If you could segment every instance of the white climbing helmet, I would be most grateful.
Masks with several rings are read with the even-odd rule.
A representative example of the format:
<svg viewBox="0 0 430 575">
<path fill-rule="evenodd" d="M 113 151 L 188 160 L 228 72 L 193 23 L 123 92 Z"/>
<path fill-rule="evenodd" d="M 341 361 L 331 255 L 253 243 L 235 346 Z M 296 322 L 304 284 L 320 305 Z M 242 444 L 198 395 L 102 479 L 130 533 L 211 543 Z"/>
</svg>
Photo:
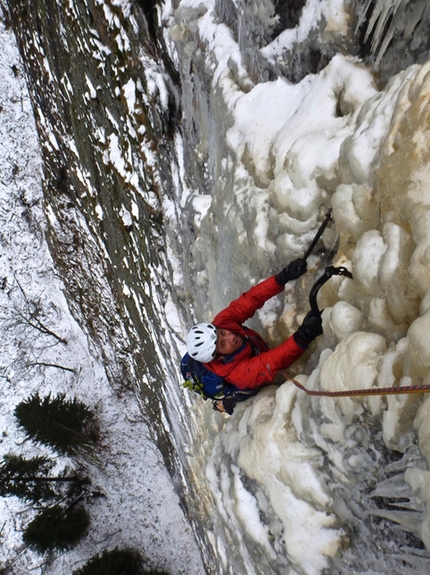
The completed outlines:
<svg viewBox="0 0 430 575">
<path fill-rule="evenodd" d="M 187 350 L 190 356 L 194 359 L 203 363 L 208 363 L 215 357 L 217 336 L 216 327 L 210 323 L 199 323 L 191 328 L 186 340 Z"/>
</svg>

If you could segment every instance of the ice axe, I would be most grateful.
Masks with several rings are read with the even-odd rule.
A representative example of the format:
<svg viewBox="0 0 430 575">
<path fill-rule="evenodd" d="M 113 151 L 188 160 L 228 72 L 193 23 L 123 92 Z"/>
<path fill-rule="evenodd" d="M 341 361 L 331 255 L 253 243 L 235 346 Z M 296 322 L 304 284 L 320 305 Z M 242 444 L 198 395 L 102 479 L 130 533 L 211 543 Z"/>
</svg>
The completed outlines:
<svg viewBox="0 0 430 575">
<path fill-rule="evenodd" d="M 332 209 L 330 208 L 326 215 L 324 220 L 320 226 L 311 244 L 303 257 L 304 260 L 308 260 L 307 259 L 311 254 L 324 231 L 328 223 L 332 218 Z"/>
<path fill-rule="evenodd" d="M 351 272 L 346 267 L 340 266 L 341 267 L 327 266 L 325 270 L 324 274 L 316 281 L 311 290 L 309 297 L 309 301 L 311 309 L 314 313 L 319 314 L 320 312 L 317 301 L 317 296 L 320 289 L 333 275 L 341 275 L 353 279 Z M 327 213 L 314 238 L 303 259 L 305 260 L 309 257 L 316 245 L 319 239 L 323 233 L 328 223 L 332 218 L 332 209 L 330 208 Z"/>
<path fill-rule="evenodd" d="M 312 311 L 317 314 L 321 313 L 318 306 L 317 300 L 317 296 L 320 289 L 332 276 L 337 275 L 345 276 L 353 280 L 353 275 L 346 267 L 340 266 L 341 267 L 327 266 L 325 270 L 324 274 L 317 280 L 311 289 L 309 297 L 309 303 Z"/>
</svg>

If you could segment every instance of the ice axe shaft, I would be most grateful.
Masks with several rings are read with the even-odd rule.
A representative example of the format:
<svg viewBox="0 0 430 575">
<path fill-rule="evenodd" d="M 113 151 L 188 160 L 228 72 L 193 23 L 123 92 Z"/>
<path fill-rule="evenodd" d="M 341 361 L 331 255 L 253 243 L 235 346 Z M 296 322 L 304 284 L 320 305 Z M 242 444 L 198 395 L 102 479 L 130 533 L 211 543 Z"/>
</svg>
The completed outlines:
<svg viewBox="0 0 430 575">
<path fill-rule="evenodd" d="M 332 216 L 332 209 L 330 208 L 326 215 L 326 216 L 320 227 L 317 232 L 312 242 L 303 258 L 305 261 L 310 256 L 315 247 L 317 243 L 324 231 L 329 221 L 331 220 Z"/>
</svg>

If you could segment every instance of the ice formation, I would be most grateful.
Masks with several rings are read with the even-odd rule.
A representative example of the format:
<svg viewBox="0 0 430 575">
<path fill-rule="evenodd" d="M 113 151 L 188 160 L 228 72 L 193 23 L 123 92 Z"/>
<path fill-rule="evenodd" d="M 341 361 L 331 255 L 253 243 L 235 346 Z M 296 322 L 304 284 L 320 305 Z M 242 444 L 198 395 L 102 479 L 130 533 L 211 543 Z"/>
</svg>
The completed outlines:
<svg viewBox="0 0 430 575">
<path fill-rule="evenodd" d="M 210 299 L 199 310 L 207 319 L 249 285 L 249 276 L 254 281 L 305 251 L 326 208 L 332 206 L 335 227 L 339 240 L 333 262 L 351 270 L 355 280 L 337 278 L 325 285 L 319 297 L 323 308 L 324 338 L 314 346 L 311 362 L 300 366 L 309 375 L 307 386 L 328 391 L 423 384 L 429 381 L 430 351 L 427 334 L 430 328 L 429 293 L 429 125 L 430 64 L 411 66 L 397 75 L 382 89 L 378 89 L 370 72 L 358 60 L 337 55 L 323 71 L 294 85 L 280 78 L 243 89 L 244 77 L 236 78 L 234 67 L 212 75 L 212 106 L 225 108 L 225 122 L 217 129 L 220 141 L 225 130 L 225 147 L 218 151 L 224 161 L 215 162 L 220 176 L 211 189 L 212 201 L 200 224 L 195 250 L 196 269 L 202 261 L 198 287 L 204 287 Z M 234 506 L 225 504 L 238 480 L 238 470 L 227 479 L 226 457 L 239 467 L 243 490 L 252 479 L 252 493 L 265 494 L 256 500 L 270 533 L 254 526 L 250 539 L 258 537 L 267 557 L 285 545 L 291 573 L 315 575 L 328 566 L 326 558 L 336 556 L 342 545 L 343 529 L 333 518 L 333 495 L 320 470 L 322 453 L 328 457 L 332 476 L 349 487 L 355 470 L 367 468 L 366 455 L 350 454 L 353 435 L 360 438 L 362 421 L 379 422 L 387 448 L 407 455 L 417 440 L 428 463 L 426 416 L 429 401 L 406 395 L 313 400 L 312 408 L 288 383 L 276 390 L 263 392 L 249 405 L 240 406 L 216 441 L 208 469 L 210 488 L 229 519 L 239 516 Z M 299 288 L 287 291 L 284 301 L 284 315 L 273 307 L 259 314 L 257 323 L 270 334 L 274 344 L 295 324 L 291 309 L 304 313 L 310 280 L 303 280 Z M 410 464 L 405 480 L 422 502 L 430 505 L 427 472 Z M 407 511 L 384 514 L 420 534 L 428 548 L 429 516 L 417 512 L 412 526 Z M 207 29 L 215 26 L 214 14 L 208 6 L 204 16 L 193 19 L 193 32 L 209 53 L 211 42 Z M 189 2 L 182 1 L 175 17 L 185 27 Z M 322 272 L 324 260 L 312 259 L 314 279 Z M 222 64 L 213 49 L 214 69 Z M 274 58 L 274 45 L 263 54 Z M 319 421 L 319 427 L 305 420 L 309 418 Z M 280 552 L 273 564 L 281 565 Z M 326 249 L 333 238 L 327 233 Z M 388 15 L 381 15 L 381 26 Z"/>
<path fill-rule="evenodd" d="M 185 319 L 208 319 L 248 287 L 305 252 L 329 207 L 333 208 L 333 221 L 309 262 L 309 272 L 258 313 L 252 323 L 274 346 L 297 327 L 308 308 L 308 291 L 328 263 L 347 267 L 355 278 L 333 277 L 321 290 L 317 299 L 323 311 L 324 334 L 291 370 L 296 379 L 310 389 L 329 391 L 430 384 L 429 195 L 429 65 L 413 57 L 426 38 L 425 2 L 379 0 L 362 6 L 365 20 L 374 6 L 367 28 L 378 61 L 395 48 L 416 63 L 404 66 L 384 84 L 395 57 L 380 78 L 356 54 L 348 55 L 353 2 L 308 0 L 278 36 L 273 31 L 290 4 L 185 0 L 156 6 L 151 15 L 161 32 L 146 54 L 146 41 L 154 39 L 131 1 L 91 2 L 98 28 L 68 39 L 86 68 L 82 97 L 71 81 L 72 68 L 58 78 L 59 60 L 43 52 L 42 38 L 22 36 L 31 46 L 33 73 L 44 77 L 55 115 L 36 110 L 46 158 L 63 160 L 79 192 L 74 197 L 73 214 L 88 245 L 88 282 L 107 298 L 96 319 L 105 363 L 112 380 L 121 379 L 127 362 L 127 374 L 138 375 L 145 410 L 157 418 L 160 446 L 174 452 L 169 462 L 184 489 L 187 507 L 208 568 L 215 573 L 314 575 L 360 572 L 409 575 L 430 570 L 429 398 L 416 395 L 328 398 L 309 397 L 290 383 L 268 388 L 237 408 L 229 420 L 180 389 L 177 365 L 187 327 Z M 73 100 L 80 113 L 78 124 L 92 127 L 81 140 L 54 105 Z M 75 0 L 65 8 L 67 23 L 76 33 L 87 6 Z M 52 230 L 64 240 L 57 218 L 67 212 L 55 196 L 47 210 Z M 90 167 L 105 185 L 97 188 L 85 167 L 89 144 L 103 161 Z M 119 295 L 114 305 L 107 301 L 108 276 Z M 394 40 L 401 23 L 409 45 Z M 101 70 L 110 70 L 115 81 L 98 89 L 106 79 Z M 117 372 L 116 349 L 122 350 L 126 359 Z M 150 219 L 162 218 L 164 237 Z"/>
</svg>

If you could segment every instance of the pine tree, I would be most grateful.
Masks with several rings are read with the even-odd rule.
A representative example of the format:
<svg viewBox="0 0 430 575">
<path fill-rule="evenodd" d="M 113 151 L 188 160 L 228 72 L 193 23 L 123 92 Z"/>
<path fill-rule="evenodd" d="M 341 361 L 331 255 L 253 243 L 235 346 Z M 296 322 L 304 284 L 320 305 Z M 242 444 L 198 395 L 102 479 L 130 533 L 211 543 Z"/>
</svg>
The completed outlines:
<svg viewBox="0 0 430 575">
<path fill-rule="evenodd" d="M 66 476 L 65 472 L 53 477 L 48 474 L 55 464 L 50 458 L 38 456 L 28 459 L 11 454 L 3 456 L 3 461 L 0 465 L 0 497 L 16 496 L 26 501 L 37 503 L 44 501 L 49 501 L 62 495 L 58 486 L 67 483 L 81 484 L 83 480 L 77 476 Z"/>
<path fill-rule="evenodd" d="M 14 412 L 19 426 L 26 432 L 27 436 L 37 442 L 50 446 L 61 454 L 74 455 L 81 447 L 87 447 L 98 440 L 99 435 L 97 421 L 93 412 L 83 403 L 76 399 L 66 399 L 66 395 L 61 393 L 52 398 L 50 394 L 42 399 L 37 392 L 18 404 Z"/>
<path fill-rule="evenodd" d="M 32 549 L 40 554 L 56 550 L 60 551 L 69 549 L 80 541 L 87 531 L 89 523 L 89 515 L 83 507 L 69 508 L 64 509 L 59 504 L 43 511 L 37 515 L 35 519 L 29 523 L 23 534 L 24 543 Z"/>
<path fill-rule="evenodd" d="M 90 559 L 84 566 L 79 569 L 74 571 L 72 575 L 145 575 L 142 565 L 142 560 L 139 554 L 135 551 L 128 549 L 119 550 L 118 548 L 113 550 L 106 550 L 101 554 Z M 159 575 L 168 575 L 162 574 Z"/>
<path fill-rule="evenodd" d="M 79 569 L 74 571 L 72 575 L 170 575 L 166 572 L 157 570 L 145 570 L 143 567 L 143 561 L 140 555 L 137 551 L 130 549 L 121 549 L 116 548 L 112 550 L 105 550 L 101 555 L 97 555 L 89 560 L 84 566 Z"/>
</svg>

